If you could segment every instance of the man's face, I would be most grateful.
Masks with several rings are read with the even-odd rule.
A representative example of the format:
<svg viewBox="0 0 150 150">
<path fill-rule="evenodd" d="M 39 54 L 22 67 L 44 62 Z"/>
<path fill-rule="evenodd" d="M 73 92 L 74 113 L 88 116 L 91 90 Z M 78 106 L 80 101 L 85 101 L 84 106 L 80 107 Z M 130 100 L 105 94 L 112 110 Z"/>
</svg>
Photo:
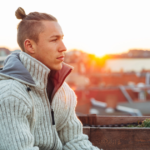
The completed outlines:
<svg viewBox="0 0 150 150">
<path fill-rule="evenodd" d="M 44 32 L 40 33 L 39 35 L 39 39 L 38 43 L 35 44 L 35 48 L 36 52 L 35 56 L 37 60 L 38 60 L 48 67 L 49 69 L 54 70 L 60 70 L 62 67 L 62 63 L 64 59 L 64 53 L 66 50 L 66 48 L 62 40 L 63 38 L 63 34 L 62 30 L 60 26 L 57 22 L 53 21 L 43 21 L 44 28 Z"/>
</svg>

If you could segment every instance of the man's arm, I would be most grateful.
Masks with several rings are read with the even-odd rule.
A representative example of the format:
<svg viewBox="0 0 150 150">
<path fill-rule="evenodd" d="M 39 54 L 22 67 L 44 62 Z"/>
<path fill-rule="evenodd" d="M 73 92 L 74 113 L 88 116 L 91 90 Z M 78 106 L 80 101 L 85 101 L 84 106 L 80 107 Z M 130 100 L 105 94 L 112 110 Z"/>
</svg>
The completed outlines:
<svg viewBox="0 0 150 150">
<path fill-rule="evenodd" d="M 98 150 L 100 149 L 92 145 L 92 143 L 88 140 L 88 136 L 84 134 L 83 133 L 83 127 L 81 123 L 77 117 L 75 113 L 75 110 L 73 110 L 71 115 L 64 127 L 59 131 L 58 132 L 60 139 L 62 142 L 63 146 L 63 150 Z"/>
<path fill-rule="evenodd" d="M 25 104 L 23 100 L 19 100 L 19 99 L 13 96 L 8 96 L 4 98 L 2 98 L 0 100 L 0 142 L 0 150 L 40 150 L 38 149 L 40 148 L 32 146 L 34 145 L 34 138 L 30 131 L 30 126 L 27 117 L 30 113 L 30 111 L 29 107 Z"/>
</svg>

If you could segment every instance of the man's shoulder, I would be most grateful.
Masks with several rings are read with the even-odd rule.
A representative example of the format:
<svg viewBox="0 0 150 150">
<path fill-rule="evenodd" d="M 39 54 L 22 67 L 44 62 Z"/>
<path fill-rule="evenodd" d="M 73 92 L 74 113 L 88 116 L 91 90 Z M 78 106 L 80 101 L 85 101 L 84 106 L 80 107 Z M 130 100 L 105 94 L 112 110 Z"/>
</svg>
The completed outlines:
<svg viewBox="0 0 150 150">
<path fill-rule="evenodd" d="M 31 110 L 32 106 L 31 108 L 31 103 L 29 97 L 28 93 L 27 95 L 26 85 L 23 84 L 17 81 L 12 79 L 7 79 L 9 80 L 0 80 L 0 107 L 2 107 L 6 105 L 7 106 L 11 105 L 12 106 L 16 107 L 17 108 L 21 106 L 22 107 L 26 109 L 30 108 Z"/>
<path fill-rule="evenodd" d="M 25 85 L 16 80 L 12 79 L 8 79 L 6 80 L 0 80 L 0 88 L 4 88 L 6 86 L 9 88 L 12 88 L 13 85 L 13 88 L 20 86 L 21 86 Z M 8 86 L 9 84 L 9 87 Z"/>
<path fill-rule="evenodd" d="M 15 95 L 15 93 L 20 93 L 21 92 L 22 93 L 23 92 L 23 88 L 25 88 L 25 85 L 21 83 L 20 82 L 13 79 L 8 79 L 6 80 L 0 80 L 0 97 L 6 95 L 8 96 Z"/>
</svg>

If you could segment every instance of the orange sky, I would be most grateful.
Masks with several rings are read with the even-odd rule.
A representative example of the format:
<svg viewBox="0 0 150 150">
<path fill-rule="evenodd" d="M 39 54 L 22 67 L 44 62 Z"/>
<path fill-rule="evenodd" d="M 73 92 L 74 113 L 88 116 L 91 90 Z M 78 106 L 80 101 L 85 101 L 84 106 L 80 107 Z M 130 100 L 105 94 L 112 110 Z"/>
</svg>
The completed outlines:
<svg viewBox="0 0 150 150">
<path fill-rule="evenodd" d="M 65 44 L 68 49 L 76 48 L 81 49 L 87 52 L 97 54 L 95 55 L 101 56 L 107 53 L 119 53 L 129 50 L 127 49 L 137 48 L 150 49 L 150 10 L 149 8 L 150 4 L 150 0 L 124 0 L 126 1 L 120 0 L 39 0 L 41 1 L 33 0 L 20 1 L 18 0 L 6 0 L 1 2 L 0 9 L 0 19 L 1 17 L 0 26 L 0 46 L 5 46 L 12 50 L 18 47 L 16 40 L 16 27 L 19 21 L 16 19 L 14 14 L 16 9 L 20 6 L 24 8 L 27 14 L 30 12 L 35 11 L 50 13 L 56 17 L 61 25 L 65 36 L 64 39 Z"/>
</svg>

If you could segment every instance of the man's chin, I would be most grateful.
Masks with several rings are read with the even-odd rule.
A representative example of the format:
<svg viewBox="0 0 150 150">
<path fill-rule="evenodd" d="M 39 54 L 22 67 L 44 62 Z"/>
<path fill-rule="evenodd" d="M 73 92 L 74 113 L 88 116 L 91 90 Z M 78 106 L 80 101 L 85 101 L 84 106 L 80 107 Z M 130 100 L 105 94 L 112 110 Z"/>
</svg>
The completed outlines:
<svg viewBox="0 0 150 150">
<path fill-rule="evenodd" d="M 53 67 L 51 70 L 55 70 L 58 71 L 62 69 L 62 63 L 58 65 Z"/>
<path fill-rule="evenodd" d="M 61 70 L 62 68 L 62 64 L 60 67 L 59 66 L 57 70 Z"/>
</svg>

